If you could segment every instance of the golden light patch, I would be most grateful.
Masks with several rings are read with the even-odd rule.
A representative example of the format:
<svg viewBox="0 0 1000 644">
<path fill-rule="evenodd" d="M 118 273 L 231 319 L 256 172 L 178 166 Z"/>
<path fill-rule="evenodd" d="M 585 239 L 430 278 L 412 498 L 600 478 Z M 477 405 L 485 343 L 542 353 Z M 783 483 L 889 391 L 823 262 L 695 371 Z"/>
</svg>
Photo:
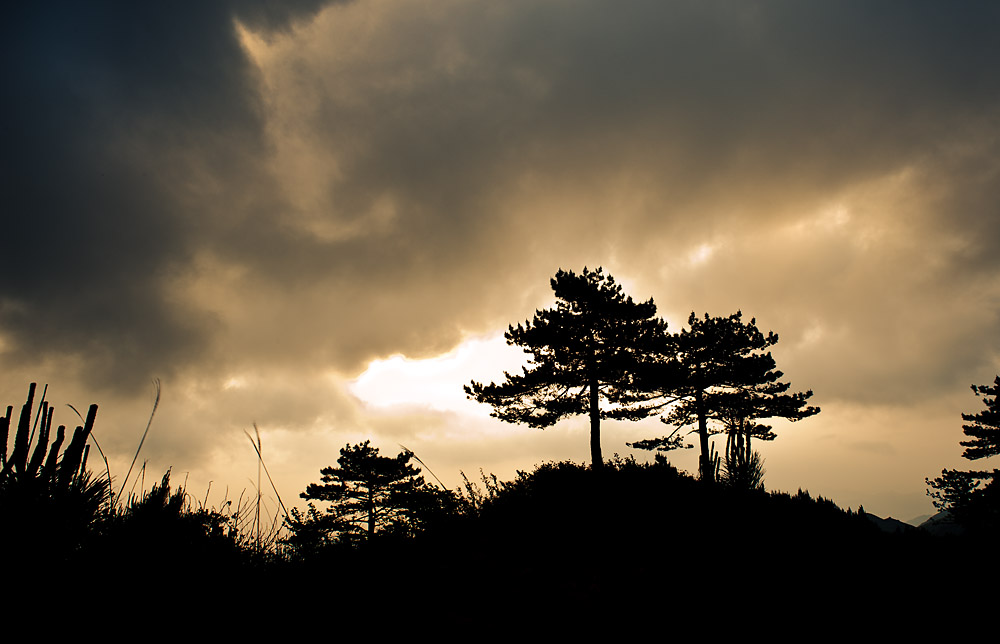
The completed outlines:
<svg viewBox="0 0 1000 644">
<path fill-rule="evenodd" d="M 227 390 L 236 389 L 242 389 L 246 384 L 245 379 L 241 377 L 229 377 L 223 385 L 223 389 Z"/>
<path fill-rule="evenodd" d="M 254 63 L 259 67 L 265 65 L 269 56 L 269 49 L 265 40 L 258 35 L 251 31 L 239 21 L 235 19 L 234 26 L 240 44 Z"/>
<path fill-rule="evenodd" d="M 710 260 L 716 250 L 714 244 L 704 243 L 698 246 L 688 254 L 688 263 L 692 266 L 696 266 L 704 264 Z"/>
<path fill-rule="evenodd" d="M 504 371 L 517 371 L 525 364 L 526 355 L 515 347 L 509 347 L 501 334 L 495 336 L 470 338 L 448 353 L 427 359 L 410 359 L 398 354 L 385 359 L 374 360 L 360 376 L 348 384 L 348 389 L 369 407 L 386 408 L 401 406 L 413 406 L 471 415 L 488 415 L 490 409 L 466 398 L 463 386 L 473 380 L 502 380 Z"/>
</svg>

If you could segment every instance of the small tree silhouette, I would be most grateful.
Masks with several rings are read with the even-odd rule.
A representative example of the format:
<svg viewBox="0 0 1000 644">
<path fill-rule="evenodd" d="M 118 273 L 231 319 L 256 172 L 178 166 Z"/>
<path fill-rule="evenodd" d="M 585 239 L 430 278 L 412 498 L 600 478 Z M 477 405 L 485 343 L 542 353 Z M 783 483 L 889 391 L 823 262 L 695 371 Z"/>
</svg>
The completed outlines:
<svg viewBox="0 0 1000 644">
<path fill-rule="evenodd" d="M 306 500 L 330 502 L 330 506 L 323 512 L 310 502 L 305 513 L 293 508 L 287 524 L 292 534 L 286 541 L 293 549 L 304 553 L 332 543 L 354 544 L 381 536 L 412 536 L 426 520 L 442 509 L 447 493 L 426 483 L 417 467 L 409 465 L 414 453 L 404 450 L 395 457 L 380 456 L 379 450 L 366 441 L 358 445 L 348 445 L 341 449 L 337 467 L 322 468 L 321 484 L 310 484 L 300 496 Z"/>
<path fill-rule="evenodd" d="M 972 529 L 1000 530 L 1000 470 L 985 471 L 944 470 L 939 478 L 925 480 L 930 488 L 927 492 L 937 509 L 949 511 L 957 521 Z M 965 459 L 976 460 L 1000 455 L 1000 376 L 996 376 L 992 387 L 988 385 L 970 386 L 976 396 L 982 396 L 986 409 L 974 414 L 962 414 L 962 418 L 967 424 L 963 425 L 963 433 L 971 439 L 959 443 L 966 448 L 962 455 Z M 984 487 L 980 487 L 983 481 L 988 481 Z"/>
<path fill-rule="evenodd" d="M 987 385 L 971 386 L 974 393 L 978 396 L 982 396 L 986 409 L 976 414 L 962 414 L 962 419 L 968 423 L 963 426 L 963 432 L 972 439 L 968 441 L 961 441 L 960 445 L 966 447 L 963 457 L 972 460 L 982 459 L 1000 454 L 1000 401 L 1000 376 L 996 376 L 993 387 Z"/>
</svg>

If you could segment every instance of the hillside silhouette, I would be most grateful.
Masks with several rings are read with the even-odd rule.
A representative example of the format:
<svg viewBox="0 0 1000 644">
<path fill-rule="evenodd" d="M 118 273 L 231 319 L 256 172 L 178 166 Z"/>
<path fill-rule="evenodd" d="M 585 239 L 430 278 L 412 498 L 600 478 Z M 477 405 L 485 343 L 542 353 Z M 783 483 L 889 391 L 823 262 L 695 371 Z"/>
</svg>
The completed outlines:
<svg viewBox="0 0 1000 644">
<path fill-rule="evenodd" d="M 865 513 L 840 509 L 833 502 L 802 491 L 794 493 L 734 490 L 718 485 L 710 486 L 674 468 L 662 457 L 650 465 L 614 457 L 600 470 L 568 462 L 546 463 L 507 482 L 483 478 L 492 486 L 474 499 L 463 493 L 464 505 L 412 539 L 385 538 L 354 547 L 331 547 L 308 558 L 277 563 L 270 572 L 307 605 L 320 597 L 356 614 L 371 612 L 370 598 L 404 615 L 429 615 L 464 597 L 473 604 L 468 612 L 451 611 L 448 619 L 475 625 L 504 614 L 544 618 L 592 609 L 622 613 L 681 609 L 704 617 L 717 609 L 718 598 L 733 595 L 736 602 L 726 610 L 745 617 L 763 609 L 761 602 L 781 602 L 809 615 L 862 601 L 882 602 L 887 593 L 900 601 L 918 601 L 928 585 L 944 587 L 982 583 L 984 568 L 974 555 L 970 537 L 936 537 L 916 529 L 886 534 Z M 712 597 L 706 606 L 693 605 L 692 596 Z M 337 585 L 333 579 L 350 579 L 350 584 Z"/>
<path fill-rule="evenodd" d="M 714 632 L 739 632 L 746 621 L 769 615 L 790 628 L 813 628 L 816 619 L 833 619 L 859 607 L 911 609 L 934 595 L 937 614 L 989 599 L 997 564 L 981 555 L 994 541 L 983 538 L 933 536 L 916 529 L 903 533 L 884 533 L 864 514 L 838 508 L 833 502 L 804 493 L 740 491 L 705 484 L 661 460 L 650 465 L 612 458 L 600 471 L 570 462 L 548 463 L 496 485 L 473 502 L 465 493 L 453 512 L 439 516 L 416 536 L 388 535 L 368 541 L 333 544 L 303 555 L 285 550 L 257 551 L 220 529 L 219 515 L 179 509 L 178 493 L 166 491 L 167 481 L 114 521 L 96 524 L 84 546 L 62 554 L 33 552 L 22 568 L 8 557 L 7 576 L 20 569 L 21 592 L 10 606 L 49 595 L 53 579 L 64 585 L 87 579 L 85 590 L 74 597 L 72 610 L 92 615 L 109 596 L 130 620 L 148 619 L 155 605 L 144 592 L 125 592 L 129 588 L 155 588 L 155 597 L 174 598 L 177 606 L 208 601 L 216 615 L 247 615 L 248 606 L 261 605 L 271 617 L 256 628 L 241 620 L 238 631 L 283 632 L 277 616 L 323 616 L 326 622 L 353 629 L 366 622 L 385 620 L 398 629 L 431 621 L 440 629 L 520 629 L 531 623 L 560 624 L 580 630 L 592 619 L 603 625 L 630 619 L 659 622 L 673 615 L 710 621 L 722 609 L 726 619 L 712 627 Z"/>
</svg>

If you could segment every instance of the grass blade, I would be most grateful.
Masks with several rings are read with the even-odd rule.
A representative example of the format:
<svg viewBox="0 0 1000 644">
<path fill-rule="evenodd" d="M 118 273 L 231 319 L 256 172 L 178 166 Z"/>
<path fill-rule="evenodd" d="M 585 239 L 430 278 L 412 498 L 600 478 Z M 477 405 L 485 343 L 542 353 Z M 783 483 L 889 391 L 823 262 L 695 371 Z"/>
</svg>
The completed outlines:
<svg viewBox="0 0 1000 644">
<path fill-rule="evenodd" d="M 161 395 L 161 386 L 160 381 L 157 377 L 153 382 L 155 390 L 155 397 L 152 410 L 144 432 L 138 446 L 132 462 L 117 496 L 121 498 L 124 488 L 136 462 L 150 428 L 154 416 L 157 410 Z"/>
</svg>

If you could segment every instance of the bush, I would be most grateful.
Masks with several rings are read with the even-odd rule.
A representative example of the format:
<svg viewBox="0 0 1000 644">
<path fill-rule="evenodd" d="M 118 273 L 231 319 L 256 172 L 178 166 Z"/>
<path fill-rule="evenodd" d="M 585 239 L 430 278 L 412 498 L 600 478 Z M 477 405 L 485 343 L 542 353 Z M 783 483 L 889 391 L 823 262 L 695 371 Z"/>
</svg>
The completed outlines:
<svg viewBox="0 0 1000 644">
<path fill-rule="evenodd" d="M 107 476 L 96 476 L 86 470 L 89 447 L 87 443 L 96 420 L 97 405 L 90 406 L 84 425 L 76 427 L 68 446 L 60 453 L 66 434 L 66 426 L 58 425 L 55 438 L 50 444 L 53 410 L 45 399 L 45 389 L 32 424 L 32 413 L 36 384 L 32 382 L 19 417 L 12 450 L 8 453 L 13 407 L 8 405 L 5 416 L 0 417 L 0 434 L 3 444 L 0 450 L 0 516 L 4 519 L 3 551 L 37 556 L 53 564 L 65 561 L 79 551 L 98 529 L 109 502 L 110 486 Z"/>
</svg>

